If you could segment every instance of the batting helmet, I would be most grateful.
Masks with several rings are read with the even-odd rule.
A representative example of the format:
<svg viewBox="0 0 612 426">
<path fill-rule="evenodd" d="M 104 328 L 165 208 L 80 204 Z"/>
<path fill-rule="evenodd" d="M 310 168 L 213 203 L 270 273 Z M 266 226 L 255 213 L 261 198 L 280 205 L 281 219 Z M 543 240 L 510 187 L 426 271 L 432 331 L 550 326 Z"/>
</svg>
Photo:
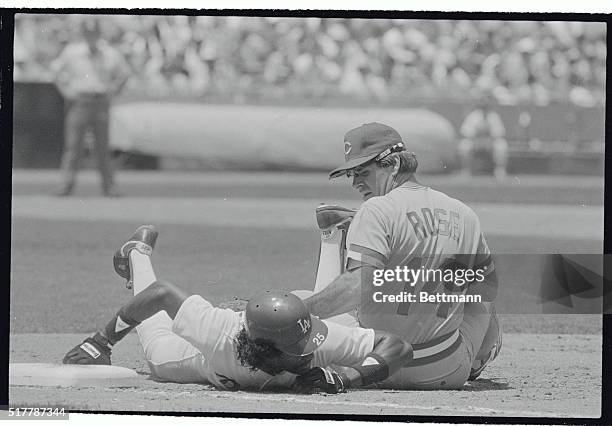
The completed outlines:
<svg viewBox="0 0 612 426">
<path fill-rule="evenodd" d="M 294 355 L 308 355 L 315 351 L 327 338 L 328 329 L 325 323 L 318 318 L 311 315 L 300 298 L 288 292 L 268 290 L 259 296 L 250 300 L 245 309 L 245 327 L 250 339 L 261 339 L 273 343 L 276 348 L 283 352 Z"/>
</svg>

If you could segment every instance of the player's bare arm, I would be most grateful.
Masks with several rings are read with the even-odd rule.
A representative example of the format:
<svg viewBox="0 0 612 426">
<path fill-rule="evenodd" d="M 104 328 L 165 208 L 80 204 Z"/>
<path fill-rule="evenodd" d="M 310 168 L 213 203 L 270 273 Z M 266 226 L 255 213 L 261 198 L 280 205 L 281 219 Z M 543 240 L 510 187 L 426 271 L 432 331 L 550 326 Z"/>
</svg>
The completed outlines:
<svg viewBox="0 0 612 426">
<path fill-rule="evenodd" d="M 365 359 L 360 368 L 351 368 L 347 374 L 352 388 L 357 387 L 366 386 L 373 383 L 384 380 L 394 373 L 400 368 L 412 360 L 412 346 L 397 336 L 380 330 L 375 330 L 375 341 L 373 350 Z"/>
<path fill-rule="evenodd" d="M 165 311 L 173 319 L 183 303 L 190 295 L 176 286 L 166 281 L 161 280 L 152 284 L 137 295 L 119 310 L 104 328 L 67 353 L 62 362 L 68 364 L 110 364 L 110 356 L 112 347 L 140 323 L 161 311 Z"/>
<path fill-rule="evenodd" d="M 351 311 L 361 304 L 361 299 L 363 284 L 371 283 L 374 267 L 367 265 L 362 265 L 340 275 L 335 279 L 324 289 L 320 292 L 316 293 L 304 300 L 304 302 L 312 314 L 324 319 Z"/>
<path fill-rule="evenodd" d="M 485 271 L 484 276 L 484 280 L 480 282 L 475 281 L 469 285 L 466 294 L 474 294 L 481 295 L 483 302 L 488 303 L 494 302 L 497 295 L 498 287 L 498 279 L 493 260 L 491 259 L 485 266 L 477 266 L 476 269 L 481 269 Z"/>
<path fill-rule="evenodd" d="M 413 350 L 411 345 L 393 334 L 375 329 L 375 337 L 373 350 L 367 354 L 359 367 L 347 367 L 340 371 L 336 371 L 332 369 L 316 367 L 311 369 L 306 373 L 299 376 L 294 384 L 294 391 L 309 393 L 320 389 L 328 393 L 337 393 L 352 389 L 364 387 L 386 380 L 386 379 L 412 360 Z"/>
<path fill-rule="evenodd" d="M 480 295 L 482 299 L 482 302 L 473 302 L 469 303 L 473 306 L 469 311 L 470 313 L 484 316 L 488 316 L 491 314 L 498 290 L 498 281 L 497 274 L 495 270 L 495 266 L 492 257 L 486 263 L 479 266 L 475 269 L 485 270 L 484 279 L 481 283 L 476 281 L 470 283 L 466 291 L 466 294 L 471 295 Z M 481 305 L 478 307 L 474 307 L 474 305 Z"/>
</svg>

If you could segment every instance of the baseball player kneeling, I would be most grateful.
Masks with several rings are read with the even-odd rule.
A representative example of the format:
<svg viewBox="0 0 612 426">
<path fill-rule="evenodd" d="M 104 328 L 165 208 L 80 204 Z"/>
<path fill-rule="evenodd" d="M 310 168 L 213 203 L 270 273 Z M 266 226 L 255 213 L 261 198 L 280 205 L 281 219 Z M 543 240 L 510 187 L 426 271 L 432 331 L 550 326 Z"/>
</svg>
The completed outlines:
<svg viewBox="0 0 612 426">
<path fill-rule="evenodd" d="M 347 176 L 364 201 L 356 211 L 337 206 L 320 206 L 316 212 L 321 235 L 320 253 L 314 293 L 303 300 L 311 313 L 322 318 L 370 328 L 381 329 L 399 336 L 413 346 L 413 360 L 383 383 L 382 387 L 409 389 L 461 389 L 468 380 L 475 380 L 498 355 L 502 344 L 502 335 L 494 304 L 498 286 L 493 257 L 483 234 L 479 220 L 473 210 L 460 201 L 420 183 L 415 176 L 418 165 L 416 154 L 407 151 L 400 134 L 392 127 L 379 123 L 368 123 L 347 132 L 344 139 L 345 163 L 330 173 L 330 178 Z M 480 273 L 481 280 L 458 281 L 456 273 Z M 412 272 L 422 274 L 400 279 L 396 278 L 395 271 Z M 442 279 L 450 272 L 450 280 Z M 381 279 L 381 273 L 391 278 Z"/>
<path fill-rule="evenodd" d="M 67 353 L 62 362 L 69 364 L 110 364 L 112 347 L 135 327 L 154 379 L 182 383 L 206 383 L 225 390 L 258 390 L 282 388 L 304 393 L 320 392 L 337 393 L 383 381 L 412 359 L 412 347 L 393 334 L 364 328 L 351 328 L 312 316 L 300 298 L 293 294 L 280 291 L 268 291 L 249 301 L 243 313 L 214 307 L 200 296 L 188 294 L 176 286 L 156 278 L 150 258 L 158 235 L 153 226 L 142 226 L 116 253 L 113 260 L 116 272 L 128 280 L 128 288 L 134 289 L 134 298 L 119 310 L 106 326 Z"/>
</svg>

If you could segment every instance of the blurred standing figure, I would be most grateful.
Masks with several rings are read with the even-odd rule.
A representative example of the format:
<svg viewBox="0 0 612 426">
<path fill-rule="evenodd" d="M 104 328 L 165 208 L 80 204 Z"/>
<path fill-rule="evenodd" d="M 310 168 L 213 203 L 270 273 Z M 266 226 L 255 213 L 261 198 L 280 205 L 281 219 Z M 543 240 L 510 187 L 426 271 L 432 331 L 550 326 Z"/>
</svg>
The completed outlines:
<svg viewBox="0 0 612 426">
<path fill-rule="evenodd" d="M 462 138 L 458 148 L 461 159 L 463 174 L 488 174 L 493 173 L 498 179 L 506 176 L 507 155 L 508 147 L 505 137 L 505 128 L 499 114 L 492 109 L 492 100 L 490 96 L 484 94 L 474 110 L 468 114 L 461 126 L 460 131 Z"/>
<path fill-rule="evenodd" d="M 114 187 L 108 147 L 109 131 L 109 112 L 111 98 L 119 92 L 128 77 L 129 69 L 126 61 L 118 51 L 100 38 L 99 22 L 93 18 L 82 21 L 80 34 L 82 39 L 72 41 L 64 49 L 60 55 L 51 65 L 57 86 L 67 102 L 65 122 L 65 146 L 61 166 L 63 174 L 63 186 L 58 195 L 67 196 L 73 193 L 84 147 L 85 137 L 89 130 L 93 134 L 95 154 L 102 181 L 102 189 L 105 196 L 119 196 Z"/>
</svg>

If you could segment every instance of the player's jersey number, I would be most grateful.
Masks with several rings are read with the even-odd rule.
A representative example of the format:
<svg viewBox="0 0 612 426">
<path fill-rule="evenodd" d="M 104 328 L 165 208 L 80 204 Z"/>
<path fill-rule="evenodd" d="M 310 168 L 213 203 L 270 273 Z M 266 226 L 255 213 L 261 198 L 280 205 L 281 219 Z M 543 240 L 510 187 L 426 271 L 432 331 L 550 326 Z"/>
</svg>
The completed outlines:
<svg viewBox="0 0 612 426">
<path fill-rule="evenodd" d="M 462 292 L 462 286 L 455 286 L 454 283 L 446 283 L 434 280 L 427 280 L 424 282 L 416 283 L 413 287 L 410 282 L 405 282 L 404 291 L 408 293 L 413 293 L 424 292 L 431 295 L 439 291 L 443 291 L 447 294 L 453 292 Z M 450 270 L 464 269 L 466 265 L 463 265 L 454 258 L 446 258 L 437 269 L 443 272 Z M 436 311 L 436 316 L 445 320 L 448 316 L 453 304 L 452 302 L 440 302 Z M 407 301 L 399 303 L 396 313 L 399 315 L 407 316 L 410 309 L 411 303 Z M 415 258 L 410 261 L 408 269 L 414 269 L 427 268 L 423 258 Z"/>
</svg>

